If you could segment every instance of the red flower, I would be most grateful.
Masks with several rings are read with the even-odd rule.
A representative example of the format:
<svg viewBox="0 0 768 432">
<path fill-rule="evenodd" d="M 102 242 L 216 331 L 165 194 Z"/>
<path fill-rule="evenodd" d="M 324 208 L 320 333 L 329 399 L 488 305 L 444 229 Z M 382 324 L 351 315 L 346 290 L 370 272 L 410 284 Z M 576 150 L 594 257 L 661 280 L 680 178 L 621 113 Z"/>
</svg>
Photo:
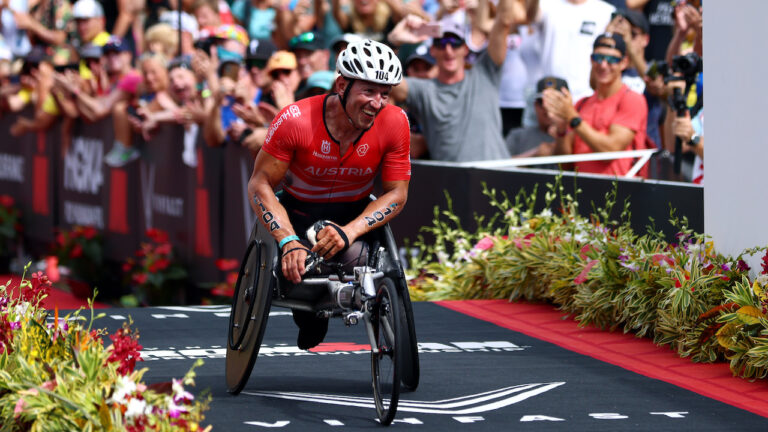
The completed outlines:
<svg viewBox="0 0 768 432">
<path fill-rule="evenodd" d="M 152 273 L 156 273 L 160 271 L 164 270 L 169 267 L 170 263 L 169 259 L 161 258 L 150 264 L 148 270 Z"/>
<path fill-rule="evenodd" d="M 137 273 L 139 274 L 134 274 L 132 278 L 133 282 L 134 282 L 140 285 L 146 283 L 148 276 L 144 273 Z"/>
<path fill-rule="evenodd" d="M 762 274 L 768 274 L 768 250 L 766 250 L 766 254 L 763 256 L 761 265 L 762 269 Z"/>
<path fill-rule="evenodd" d="M 81 245 L 80 244 L 76 244 L 70 253 L 70 257 L 73 258 L 78 258 L 83 256 L 83 250 Z"/>
<path fill-rule="evenodd" d="M 47 275 L 41 272 L 37 272 L 32 274 L 29 285 L 23 286 L 21 292 L 21 298 L 25 301 L 32 303 L 41 298 L 48 295 L 52 284 Z"/>
<path fill-rule="evenodd" d="M 86 239 L 90 240 L 94 238 L 95 238 L 98 233 L 98 231 L 94 228 L 89 226 L 87 227 L 83 227 L 82 230 L 82 236 Z"/>
<path fill-rule="evenodd" d="M 592 260 L 586 264 L 584 268 L 581 272 L 574 280 L 574 284 L 577 285 L 581 284 L 587 280 L 587 276 L 589 272 L 598 262 L 598 260 Z"/>
<path fill-rule="evenodd" d="M 14 204 L 14 200 L 11 196 L 7 195 L 0 195 L 0 205 L 1 205 L 5 207 L 12 207 Z"/>
<path fill-rule="evenodd" d="M 164 243 L 159 245 L 155 248 L 155 252 L 158 254 L 163 255 L 170 255 L 172 250 L 172 247 L 170 243 Z"/>
<path fill-rule="evenodd" d="M 124 273 L 130 272 L 133 266 L 133 262 L 129 261 L 127 261 L 123 264 L 122 268 Z"/>
<path fill-rule="evenodd" d="M 127 375 L 134 371 L 136 361 L 142 361 L 140 351 L 143 347 L 138 342 L 138 334 L 133 334 L 128 326 L 117 330 L 114 335 L 109 335 L 112 342 L 111 353 L 106 362 L 121 362 L 117 370 L 122 375 Z"/>
<path fill-rule="evenodd" d="M 234 285 L 236 282 L 238 277 L 238 273 L 236 272 L 229 272 L 226 277 L 226 280 L 227 284 Z"/>
<path fill-rule="evenodd" d="M 239 265 L 239 261 L 234 259 L 218 259 L 214 262 L 217 268 L 222 271 L 228 271 L 236 269 Z"/>
<path fill-rule="evenodd" d="M 148 238 L 158 244 L 166 243 L 169 241 L 169 237 L 168 233 L 162 230 L 154 228 L 150 228 L 145 233 Z"/>
<path fill-rule="evenodd" d="M 681 282 L 677 279 L 675 279 L 675 288 L 680 288 L 682 287 Z"/>
<path fill-rule="evenodd" d="M 225 284 L 218 284 L 211 290 L 211 294 L 218 296 L 226 297 L 230 297 L 234 294 L 234 290 L 232 286 Z"/>
</svg>

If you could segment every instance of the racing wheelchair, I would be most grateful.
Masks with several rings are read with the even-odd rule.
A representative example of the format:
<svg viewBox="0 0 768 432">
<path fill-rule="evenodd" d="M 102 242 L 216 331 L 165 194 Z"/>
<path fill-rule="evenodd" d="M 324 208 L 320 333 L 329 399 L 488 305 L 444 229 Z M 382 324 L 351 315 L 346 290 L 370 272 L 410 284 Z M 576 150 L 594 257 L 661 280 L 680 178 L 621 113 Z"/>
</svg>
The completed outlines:
<svg viewBox="0 0 768 432">
<path fill-rule="evenodd" d="M 253 227 L 235 286 L 230 315 L 226 356 L 226 382 L 229 393 L 236 395 L 244 388 L 248 381 L 260 349 L 271 306 L 277 306 L 296 310 L 313 312 L 322 317 L 340 317 L 347 326 L 364 323 L 371 348 L 371 367 L 374 402 L 381 425 L 389 425 L 395 417 L 401 387 L 410 391 L 416 390 L 419 382 L 419 359 L 413 312 L 406 282 L 392 232 L 388 224 L 366 235 L 369 249 L 367 265 L 357 267 L 351 272 L 346 272 L 338 264 L 330 274 L 318 274 L 310 269 L 300 284 L 293 284 L 285 280 L 279 267 L 280 251 L 276 242 L 257 219 Z M 313 269 L 314 262 L 321 261 L 309 255 L 308 268 Z"/>
</svg>

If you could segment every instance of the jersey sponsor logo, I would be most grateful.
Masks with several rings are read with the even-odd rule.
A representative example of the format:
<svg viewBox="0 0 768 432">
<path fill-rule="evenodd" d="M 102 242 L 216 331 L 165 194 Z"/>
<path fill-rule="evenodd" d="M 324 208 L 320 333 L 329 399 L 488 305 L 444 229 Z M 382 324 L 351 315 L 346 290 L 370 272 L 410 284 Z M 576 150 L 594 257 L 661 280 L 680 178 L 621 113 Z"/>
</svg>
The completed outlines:
<svg viewBox="0 0 768 432">
<path fill-rule="evenodd" d="M 305 172 L 311 175 L 320 177 L 325 176 L 347 175 L 352 176 L 359 176 L 361 177 L 371 175 L 374 173 L 373 169 L 369 167 L 364 168 L 344 167 L 332 167 L 328 168 L 324 167 L 316 167 L 310 166 L 304 169 Z"/>
<path fill-rule="evenodd" d="M 330 153 L 331 149 L 331 143 L 326 140 L 323 140 L 321 145 L 321 149 L 322 153 L 326 154 L 326 155 Z"/>
<path fill-rule="evenodd" d="M 322 154 L 314 150 L 312 154 L 316 157 L 321 159 L 328 160 L 337 160 L 338 158 L 337 156 L 333 155 L 328 155 Z"/>
<path fill-rule="evenodd" d="M 287 111 L 283 111 L 281 115 L 275 118 L 272 123 L 265 138 L 265 143 L 269 143 L 273 135 L 284 121 L 288 118 L 289 114 L 293 117 L 297 117 L 301 115 L 301 113 L 298 107 L 292 104 Z"/>
<path fill-rule="evenodd" d="M 360 157 L 364 157 L 367 152 L 369 148 L 369 146 L 366 142 L 366 144 L 362 144 L 361 146 L 357 147 L 357 153 Z"/>
</svg>

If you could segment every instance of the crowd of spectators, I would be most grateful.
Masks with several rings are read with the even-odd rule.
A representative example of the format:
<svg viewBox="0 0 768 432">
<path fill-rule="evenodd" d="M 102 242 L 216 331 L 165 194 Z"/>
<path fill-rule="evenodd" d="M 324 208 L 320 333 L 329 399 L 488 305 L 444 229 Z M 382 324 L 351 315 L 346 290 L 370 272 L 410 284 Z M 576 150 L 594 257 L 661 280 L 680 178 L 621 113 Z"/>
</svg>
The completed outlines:
<svg viewBox="0 0 768 432">
<path fill-rule="evenodd" d="M 335 91 L 335 57 L 351 42 L 365 37 L 392 45 L 403 62 L 406 79 L 392 91 L 392 99 L 408 111 L 412 130 L 411 157 L 456 162 L 658 148 L 660 158 L 682 152 L 687 180 L 703 180 L 703 76 L 700 57 L 702 50 L 702 9 L 700 0 L 143 0 L 0 0 L 0 115 L 30 108 L 11 125 L 10 133 L 14 136 L 47 129 L 61 120 L 64 147 L 74 121 L 96 122 L 109 117 L 116 137 L 104 159 L 107 165 L 118 168 L 141 157 L 142 144 L 165 122 L 185 127 L 184 163 L 196 166 L 194 146 L 199 136 L 210 146 L 237 145 L 258 153 L 273 117 L 298 99 Z M 580 162 L 571 167 L 583 172 L 624 175 L 633 159 Z"/>
</svg>

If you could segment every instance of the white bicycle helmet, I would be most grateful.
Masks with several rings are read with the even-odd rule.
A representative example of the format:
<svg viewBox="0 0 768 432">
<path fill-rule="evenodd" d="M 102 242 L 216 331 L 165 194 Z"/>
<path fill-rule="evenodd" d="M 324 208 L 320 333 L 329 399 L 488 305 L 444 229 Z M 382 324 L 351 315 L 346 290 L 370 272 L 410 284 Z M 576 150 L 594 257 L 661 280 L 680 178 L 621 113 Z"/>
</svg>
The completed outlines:
<svg viewBox="0 0 768 432">
<path fill-rule="evenodd" d="M 402 68 L 400 60 L 389 47 L 381 43 L 367 39 L 350 43 L 345 50 L 340 53 L 337 60 L 337 69 L 341 75 L 347 78 L 361 80 L 388 85 L 398 85 L 402 80 Z"/>
</svg>

